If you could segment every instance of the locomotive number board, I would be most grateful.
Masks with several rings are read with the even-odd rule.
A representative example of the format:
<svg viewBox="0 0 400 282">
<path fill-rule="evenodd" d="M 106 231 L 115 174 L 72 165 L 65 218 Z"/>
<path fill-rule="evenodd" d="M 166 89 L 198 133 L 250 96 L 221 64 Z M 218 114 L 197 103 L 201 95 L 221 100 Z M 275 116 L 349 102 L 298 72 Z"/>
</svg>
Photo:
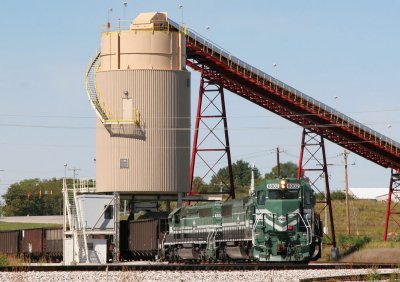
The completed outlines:
<svg viewBox="0 0 400 282">
<path fill-rule="evenodd" d="M 287 189 L 300 189 L 300 184 L 298 183 L 287 183 L 286 186 Z M 267 189 L 280 189 L 280 184 L 278 183 L 269 183 L 266 185 Z"/>
</svg>

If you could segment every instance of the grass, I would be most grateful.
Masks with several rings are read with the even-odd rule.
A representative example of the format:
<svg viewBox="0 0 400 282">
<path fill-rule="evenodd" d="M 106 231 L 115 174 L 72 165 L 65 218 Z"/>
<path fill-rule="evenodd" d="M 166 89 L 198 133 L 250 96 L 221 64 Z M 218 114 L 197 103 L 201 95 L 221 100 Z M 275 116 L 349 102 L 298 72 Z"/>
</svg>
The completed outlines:
<svg viewBox="0 0 400 282">
<path fill-rule="evenodd" d="M 399 234 L 392 232 L 398 228 L 392 220 L 390 223 L 388 237 L 388 241 L 383 241 L 384 224 L 385 220 L 386 203 L 370 200 L 356 200 L 354 199 L 349 201 L 350 211 L 350 237 L 347 233 L 346 209 L 344 200 L 332 200 L 332 206 L 337 244 L 341 255 L 349 254 L 353 251 L 360 249 L 383 248 L 400 248 Z M 323 251 L 322 260 L 329 260 L 331 245 L 325 245 Z M 324 225 L 325 223 L 323 204 L 318 204 L 316 209 L 320 214 Z M 330 240 L 324 237 L 324 242 L 330 242 Z"/>
<path fill-rule="evenodd" d="M 367 236 L 374 241 L 383 241 L 383 236 L 386 206 L 386 202 L 379 202 L 371 200 L 350 200 L 349 204 L 350 208 L 350 234 L 358 236 Z M 344 200 L 334 200 L 332 202 L 335 230 L 337 236 L 341 234 L 347 235 L 347 226 L 345 202 Z M 322 211 L 323 205 L 318 203 L 317 210 L 321 212 L 321 218 L 325 224 L 324 215 L 324 211 Z M 392 220 L 389 230 L 396 230 L 395 225 Z"/>
<path fill-rule="evenodd" d="M 44 228 L 48 228 L 61 227 L 61 225 L 55 224 L 35 223 L 25 223 L 5 222 L 1 222 L 0 220 L 0 231 L 16 230 L 23 229 L 27 229 Z"/>
<path fill-rule="evenodd" d="M 400 250 L 400 242 L 390 241 L 371 241 L 365 245 L 365 248 L 373 249 L 380 248 L 399 248 Z"/>
</svg>

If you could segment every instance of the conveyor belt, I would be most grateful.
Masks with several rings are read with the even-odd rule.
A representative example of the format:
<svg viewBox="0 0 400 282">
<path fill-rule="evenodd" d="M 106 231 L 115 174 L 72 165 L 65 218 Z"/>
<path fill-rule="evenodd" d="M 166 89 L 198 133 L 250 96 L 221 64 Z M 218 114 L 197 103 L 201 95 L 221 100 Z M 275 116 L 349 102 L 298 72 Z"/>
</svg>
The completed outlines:
<svg viewBox="0 0 400 282">
<path fill-rule="evenodd" d="M 168 19 L 169 28 L 179 30 L 184 33 L 186 37 L 187 59 L 186 64 L 195 70 L 202 72 L 205 77 L 221 84 L 224 88 L 280 116 L 314 132 L 331 141 L 363 157 L 384 167 L 388 167 L 398 170 L 400 169 L 400 144 L 317 100 L 276 79 L 262 71 L 248 64 L 233 56 L 222 48 L 217 46 L 195 32 Z"/>
</svg>

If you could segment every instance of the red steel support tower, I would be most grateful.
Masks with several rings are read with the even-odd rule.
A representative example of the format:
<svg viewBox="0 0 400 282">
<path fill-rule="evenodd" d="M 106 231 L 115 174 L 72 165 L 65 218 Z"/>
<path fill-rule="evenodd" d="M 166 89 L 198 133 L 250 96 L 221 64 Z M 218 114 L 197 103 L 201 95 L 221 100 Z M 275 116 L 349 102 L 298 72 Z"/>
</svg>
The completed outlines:
<svg viewBox="0 0 400 282">
<path fill-rule="evenodd" d="M 203 68 L 200 84 L 194 136 L 193 141 L 191 165 L 190 172 L 191 194 L 195 194 L 202 180 L 210 174 L 217 175 L 217 166 L 226 156 L 228 170 L 229 184 L 223 179 L 220 180 L 224 187 L 229 187 L 228 191 L 224 190 L 223 192 L 228 193 L 231 198 L 235 199 L 235 194 L 230 149 L 227 120 L 223 87 L 216 82 L 208 79 L 203 75 Z M 206 167 L 206 171 L 198 182 L 194 184 L 194 176 L 196 159 L 200 159 Z M 203 131 L 201 137 L 199 138 L 199 131 Z M 220 132 L 223 124 L 223 134 Z M 204 126 L 204 130 L 200 127 Z"/>
<path fill-rule="evenodd" d="M 389 220 L 391 219 L 395 227 L 397 227 L 396 232 L 400 227 L 400 213 L 399 209 L 400 203 L 399 205 L 400 199 L 400 174 L 398 170 L 391 169 L 391 176 L 389 190 L 387 203 L 385 223 L 384 236 L 384 240 L 387 240 L 389 225 Z"/>
<path fill-rule="evenodd" d="M 325 195 L 325 199 L 318 202 L 325 204 L 322 210 L 328 209 L 329 218 L 331 233 L 331 239 L 333 247 L 336 247 L 336 242 L 334 225 L 329 184 L 329 178 L 326 159 L 324 140 L 324 138 L 308 129 L 304 128 L 303 130 L 299 162 L 298 171 L 298 179 L 306 174 L 309 179 L 311 187 L 320 193 Z M 320 180 L 324 180 L 325 193 L 322 193 L 318 188 L 316 183 Z"/>
</svg>

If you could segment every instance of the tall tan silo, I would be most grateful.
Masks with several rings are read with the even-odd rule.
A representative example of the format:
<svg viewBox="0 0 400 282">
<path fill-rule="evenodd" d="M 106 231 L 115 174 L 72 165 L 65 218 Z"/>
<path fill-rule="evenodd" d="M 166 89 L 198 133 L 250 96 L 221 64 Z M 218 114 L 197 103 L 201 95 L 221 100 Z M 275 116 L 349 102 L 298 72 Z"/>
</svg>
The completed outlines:
<svg viewBox="0 0 400 282">
<path fill-rule="evenodd" d="M 98 106 L 104 118 L 97 120 L 96 137 L 96 192 L 115 192 L 145 194 L 172 194 L 189 191 L 190 139 L 190 74 L 185 68 L 186 53 L 184 34 L 169 31 L 165 13 L 143 13 L 136 18 L 127 30 L 109 31 L 101 34 L 101 52 L 94 79 Z"/>
</svg>

